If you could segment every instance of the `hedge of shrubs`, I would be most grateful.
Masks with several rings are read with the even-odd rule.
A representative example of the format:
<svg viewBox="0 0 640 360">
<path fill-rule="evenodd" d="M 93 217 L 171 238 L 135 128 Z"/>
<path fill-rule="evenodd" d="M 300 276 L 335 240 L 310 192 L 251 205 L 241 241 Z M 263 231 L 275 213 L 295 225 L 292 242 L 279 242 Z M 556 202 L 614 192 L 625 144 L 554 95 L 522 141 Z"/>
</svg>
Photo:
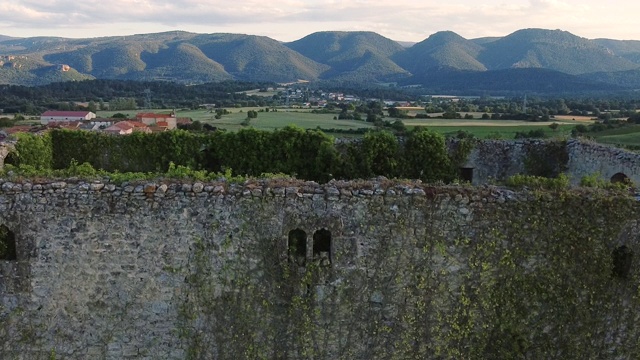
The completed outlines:
<svg viewBox="0 0 640 360">
<path fill-rule="evenodd" d="M 473 140 L 463 140 L 452 154 L 448 152 L 443 135 L 424 129 L 419 129 L 407 134 L 402 141 L 390 132 L 384 131 L 366 133 L 362 139 L 337 142 L 331 137 L 318 130 L 305 130 L 292 125 L 275 131 L 263 131 L 250 128 L 234 132 L 197 133 L 179 130 L 152 134 L 136 133 L 125 136 L 119 136 L 83 131 L 54 130 L 45 135 L 21 134 L 15 152 L 8 157 L 7 162 L 16 166 L 25 165 L 44 170 L 68 168 L 72 163 L 80 164 L 89 163 L 93 168 L 113 172 L 166 172 L 171 163 L 195 170 L 205 170 L 211 172 L 223 172 L 231 170 L 235 175 L 259 176 L 264 173 L 281 173 L 309 180 L 326 181 L 332 178 L 349 179 L 383 176 L 391 178 L 412 178 L 427 181 L 452 181 L 457 177 L 459 163 L 463 161 L 471 150 Z"/>
</svg>

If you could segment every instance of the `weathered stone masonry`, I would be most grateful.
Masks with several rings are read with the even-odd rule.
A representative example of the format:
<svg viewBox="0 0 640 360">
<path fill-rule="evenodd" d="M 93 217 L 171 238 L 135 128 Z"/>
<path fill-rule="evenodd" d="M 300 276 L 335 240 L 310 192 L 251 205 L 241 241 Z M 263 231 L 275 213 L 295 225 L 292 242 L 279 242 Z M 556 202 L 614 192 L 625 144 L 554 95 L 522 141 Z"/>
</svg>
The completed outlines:
<svg viewBox="0 0 640 360">
<path fill-rule="evenodd" d="M 471 169 L 473 174 L 472 183 L 477 185 L 484 184 L 494 181 L 504 181 L 510 176 L 518 174 L 527 174 L 526 162 L 528 157 L 543 152 L 549 141 L 537 139 L 528 139 L 524 140 L 485 140 L 479 141 L 463 165 L 464 168 Z M 574 184 L 579 184 L 582 177 L 597 174 L 603 179 L 609 181 L 617 174 L 623 174 L 635 184 L 640 184 L 640 154 L 611 146 L 593 142 L 571 139 L 565 144 L 567 159 L 566 163 L 558 164 L 563 166 L 562 172 L 566 173 Z"/>
<path fill-rule="evenodd" d="M 70 180 L 42 183 L 1 181 L 0 220 L 16 237 L 17 260 L 0 260 L 0 357 L 4 359 L 49 359 L 52 353 L 63 359 L 212 359 L 271 358 L 294 359 L 444 358 L 437 346 L 452 346 L 448 324 L 466 293 L 479 279 L 466 278 L 466 270 L 474 268 L 464 245 L 498 232 L 506 237 L 493 245 L 496 255 L 514 251 L 518 231 L 509 228 L 511 205 L 521 203 L 547 203 L 551 209 L 558 199 L 543 194 L 519 193 L 495 187 L 430 187 L 414 182 L 333 182 L 324 185 L 289 180 L 251 181 L 242 185 L 221 183 L 156 183 L 115 185 L 110 183 Z M 637 300 L 627 298 L 625 284 L 613 301 L 588 323 L 594 343 L 627 355 L 637 353 L 637 329 L 628 324 L 638 323 Z M 636 210 L 620 225 L 603 218 L 597 221 L 615 234 L 596 239 L 600 247 L 578 251 L 575 256 L 587 259 L 622 247 L 638 255 Z M 555 269 L 543 252 L 522 257 L 527 273 Z M 559 313 L 550 313 L 535 325 L 565 342 L 564 331 L 553 324 Z M 588 268 L 584 266 L 570 274 L 577 284 Z M 600 202 L 585 195 L 584 208 L 598 207 Z M 611 318 L 625 313 L 622 325 L 611 325 Z M 635 279 L 637 272 L 633 257 L 629 278 Z M 592 352 L 588 338 L 581 346 Z"/>
</svg>

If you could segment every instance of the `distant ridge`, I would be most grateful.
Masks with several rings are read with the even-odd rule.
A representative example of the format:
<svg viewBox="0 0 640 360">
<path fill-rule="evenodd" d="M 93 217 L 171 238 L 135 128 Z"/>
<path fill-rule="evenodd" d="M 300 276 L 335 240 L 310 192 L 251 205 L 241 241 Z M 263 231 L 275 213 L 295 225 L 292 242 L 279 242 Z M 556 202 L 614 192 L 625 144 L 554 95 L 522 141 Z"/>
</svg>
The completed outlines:
<svg viewBox="0 0 640 360">
<path fill-rule="evenodd" d="M 462 78 L 489 81 L 492 88 L 508 90 L 521 86 L 526 76 L 535 76 L 533 83 L 543 78 L 549 85 L 548 89 L 561 89 L 560 80 L 588 89 L 638 88 L 640 76 L 640 40 L 586 39 L 561 30 L 523 29 L 502 37 L 467 39 L 451 31 L 438 32 L 415 44 L 400 43 L 373 32 L 324 31 L 311 34 L 292 42 L 284 43 L 262 36 L 235 34 L 200 34 L 181 31 L 81 39 L 53 37 L 14 38 L 0 35 L 0 84 L 38 85 L 61 81 L 73 81 L 85 79 L 162 80 L 193 84 L 229 80 L 288 82 L 300 80 L 370 85 L 389 83 L 419 85 L 429 88 L 446 78 L 464 88 Z M 512 69 L 537 69 L 549 71 L 516 72 L 502 71 Z"/>
<path fill-rule="evenodd" d="M 417 76 L 421 76 L 434 70 L 445 69 L 483 71 L 488 69 L 480 62 L 476 58 L 483 48 L 451 31 L 442 31 L 435 34 L 400 53 L 395 58 L 396 62 L 401 66 Z"/>
<path fill-rule="evenodd" d="M 296 41 L 285 44 L 290 48 L 309 58 L 329 66 L 330 70 L 321 75 L 323 79 L 353 80 L 372 81 L 378 80 L 387 81 L 397 76 L 405 76 L 409 73 L 389 59 L 395 54 L 404 51 L 403 47 L 396 42 L 373 32 L 339 32 L 316 32 Z"/>
<path fill-rule="evenodd" d="M 620 71 L 633 69 L 638 67 L 638 65 L 615 54 L 593 41 L 576 36 L 568 32 L 559 30 L 523 29 L 497 40 L 483 44 L 485 49 L 479 54 L 478 58 L 488 69 L 523 68 L 542 68 L 555 70 L 574 75 L 593 72 L 606 71 Z"/>
<path fill-rule="evenodd" d="M 16 38 L 4 35 L 1 35 L 0 33 L 0 42 L 8 40 L 16 39 Z"/>
</svg>

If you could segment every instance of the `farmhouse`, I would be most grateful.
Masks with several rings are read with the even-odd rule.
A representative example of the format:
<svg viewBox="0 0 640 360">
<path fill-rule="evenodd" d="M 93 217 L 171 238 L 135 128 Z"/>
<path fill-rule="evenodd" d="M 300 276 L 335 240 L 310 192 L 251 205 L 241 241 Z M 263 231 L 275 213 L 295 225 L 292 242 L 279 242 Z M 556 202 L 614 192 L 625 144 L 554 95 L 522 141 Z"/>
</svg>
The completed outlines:
<svg viewBox="0 0 640 360">
<path fill-rule="evenodd" d="M 170 114 L 166 114 L 144 113 L 138 113 L 136 116 L 136 120 L 143 123 L 147 125 L 155 125 L 165 127 L 169 130 L 176 129 L 177 127 L 177 119 L 174 111 Z"/>
<path fill-rule="evenodd" d="M 145 124 L 135 121 L 120 121 L 111 126 L 108 127 L 103 130 L 106 133 L 118 135 L 127 135 L 135 132 L 152 133 L 151 129 Z"/>
<path fill-rule="evenodd" d="M 40 121 L 41 119 L 41 124 L 45 125 L 51 122 L 58 122 L 62 121 L 66 122 L 71 121 L 77 121 L 90 120 L 96 118 L 96 114 L 92 112 L 88 111 L 53 111 L 49 110 L 41 114 Z"/>
</svg>

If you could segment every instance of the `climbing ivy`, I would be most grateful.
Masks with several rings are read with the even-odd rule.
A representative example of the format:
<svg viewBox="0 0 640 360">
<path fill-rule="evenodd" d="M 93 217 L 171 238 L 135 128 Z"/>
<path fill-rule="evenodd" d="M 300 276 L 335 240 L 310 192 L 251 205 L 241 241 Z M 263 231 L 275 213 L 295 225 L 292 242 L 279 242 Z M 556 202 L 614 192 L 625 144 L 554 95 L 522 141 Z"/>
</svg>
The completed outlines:
<svg viewBox="0 0 640 360">
<path fill-rule="evenodd" d="M 566 140 L 555 140 L 534 143 L 528 150 L 527 155 L 524 160 L 525 169 L 528 175 L 547 177 L 555 177 L 566 171 L 569 157 L 566 145 Z"/>
<path fill-rule="evenodd" d="M 406 359 L 413 358 L 490 359 L 541 358 L 549 359 L 636 358 L 640 353 L 637 337 L 640 333 L 640 301 L 636 287 L 639 272 L 634 269 L 624 278 L 615 274 L 612 256 L 619 241 L 629 241 L 629 222 L 638 216 L 636 203 L 628 197 L 564 189 L 532 193 L 533 199 L 473 207 L 473 224 L 459 210 L 462 205 L 446 206 L 446 201 L 425 198 L 406 203 L 390 199 L 386 206 L 401 205 L 398 214 L 383 213 L 375 201 L 368 202 L 368 218 L 357 232 L 367 253 L 360 260 L 347 260 L 356 254 L 337 245 L 336 265 L 326 268 L 311 260 L 304 268 L 287 260 L 285 241 L 262 227 L 277 206 L 273 199 L 248 199 L 239 211 L 252 218 L 242 229 L 229 229 L 216 222 L 211 239 L 197 239 L 188 277 L 191 297 L 182 305 L 184 335 L 191 358 L 322 359 Z M 361 267 L 345 267 L 342 261 L 359 263 Z"/>
</svg>

